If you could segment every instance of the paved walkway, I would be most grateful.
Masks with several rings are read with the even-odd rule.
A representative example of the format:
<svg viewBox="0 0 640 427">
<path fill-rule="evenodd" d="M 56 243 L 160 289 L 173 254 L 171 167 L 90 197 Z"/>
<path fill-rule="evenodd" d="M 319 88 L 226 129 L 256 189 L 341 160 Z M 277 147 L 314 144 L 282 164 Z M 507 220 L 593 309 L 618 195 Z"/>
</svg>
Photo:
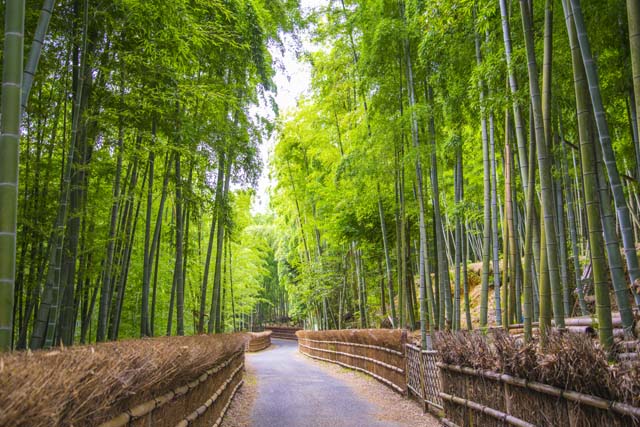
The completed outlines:
<svg viewBox="0 0 640 427">
<path fill-rule="evenodd" d="M 399 427 L 399 423 L 382 421 L 376 417 L 377 407 L 354 393 L 347 383 L 329 375 L 314 362 L 299 354 L 297 350 L 297 342 L 273 339 L 274 348 L 248 355 L 246 360 L 248 365 L 257 373 L 257 398 L 251 415 L 253 427 L 319 427 L 323 426 L 350 427 Z"/>
</svg>

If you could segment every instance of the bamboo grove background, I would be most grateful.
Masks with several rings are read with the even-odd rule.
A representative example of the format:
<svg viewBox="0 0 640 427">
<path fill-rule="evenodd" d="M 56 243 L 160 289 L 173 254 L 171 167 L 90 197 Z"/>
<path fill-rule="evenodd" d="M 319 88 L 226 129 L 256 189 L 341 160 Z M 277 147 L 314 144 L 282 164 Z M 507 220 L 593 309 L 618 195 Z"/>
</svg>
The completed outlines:
<svg viewBox="0 0 640 427">
<path fill-rule="evenodd" d="M 638 301 L 638 196 L 639 160 L 638 127 L 639 11 L 634 1 L 411 1 L 334 1 L 320 11 L 314 25 L 315 42 L 326 47 L 311 54 L 313 69 L 312 92 L 282 124 L 272 167 L 278 178 L 274 206 L 291 239 L 288 260 L 298 282 L 291 290 L 299 304 L 292 309 L 306 316 L 309 324 L 328 329 L 354 325 L 364 327 L 394 324 L 422 330 L 471 328 L 524 322 L 525 335 L 532 336 L 532 322 L 539 320 L 543 337 L 553 323 L 563 328 L 565 316 L 596 315 L 602 345 L 612 345 L 611 310 L 619 310 L 629 335 Z"/>
<path fill-rule="evenodd" d="M 17 236 L 15 253 L 7 239 L 2 241 L 3 266 L 15 260 L 15 292 L 3 277 L 1 289 L 2 348 L 40 348 L 63 343 L 114 340 L 119 337 L 208 332 L 247 328 L 252 310 L 260 298 L 284 300 L 272 282 L 274 234 L 265 220 L 250 217 L 252 190 L 239 190 L 255 183 L 260 172 L 259 144 L 270 135 L 272 124 L 251 106 L 271 101 L 274 69 L 267 45 L 280 46 L 280 34 L 292 30 L 299 18 L 297 2 L 279 1 L 71 1 L 9 1 L 2 4 L 5 18 L 4 80 L 23 81 L 15 71 L 22 62 L 13 36 L 25 10 L 25 59 L 22 112 L 9 112 L 9 103 L 3 103 L 2 180 L 13 170 L 17 152 L 7 156 L 7 135 L 21 125 Z M 13 196 L 2 193 L 2 238 L 15 212 L 5 210 Z M 20 83 L 3 87 L 3 100 Z"/>
<path fill-rule="evenodd" d="M 297 1 L 236 0 L 202 1 L 26 1 L 24 75 L 11 65 L 22 64 L 18 24 L 24 0 L 4 3 L 2 151 L 1 161 L 0 286 L 2 347 L 33 348 L 122 337 L 236 330 L 269 321 L 296 321 L 322 329 L 382 326 L 422 327 L 424 346 L 427 330 L 472 328 L 523 322 L 528 337 L 536 320 L 541 334 L 573 315 L 595 315 L 602 345 L 612 344 L 611 311 L 619 311 L 622 323 L 630 335 L 640 294 L 638 259 L 640 151 L 640 9 L 634 0 L 436 0 L 333 0 L 303 14 Z M 274 63 L 267 47 L 285 49 L 282 38 L 292 31 L 301 57 L 311 65 L 311 87 L 294 108 L 275 121 L 261 116 L 252 106 L 272 103 Z M 269 214 L 251 214 L 252 190 L 240 190 L 255 183 L 259 173 L 259 144 L 274 132 L 276 139 L 269 172 L 275 182 Z M 299 43 L 302 29 L 311 37 L 312 52 L 304 52 Z M 16 166 L 18 133 L 21 137 L 19 170 Z"/>
</svg>

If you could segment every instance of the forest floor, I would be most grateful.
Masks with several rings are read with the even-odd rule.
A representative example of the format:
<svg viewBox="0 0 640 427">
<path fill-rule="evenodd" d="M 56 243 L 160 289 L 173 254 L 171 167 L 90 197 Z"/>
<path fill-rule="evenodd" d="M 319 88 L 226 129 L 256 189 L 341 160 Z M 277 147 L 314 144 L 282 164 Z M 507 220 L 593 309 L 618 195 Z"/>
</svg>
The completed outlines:
<svg viewBox="0 0 640 427">
<path fill-rule="evenodd" d="M 439 426 L 437 420 L 429 414 L 423 414 L 420 405 L 399 395 L 374 379 L 358 372 L 307 358 L 298 352 L 296 342 L 274 339 L 271 348 L 257 353 L 247 353 L 245 381 L 224 418 L 222 427 L 322 427 L 326 426 L 347 427 L 366 427 Z"/>
</svg>

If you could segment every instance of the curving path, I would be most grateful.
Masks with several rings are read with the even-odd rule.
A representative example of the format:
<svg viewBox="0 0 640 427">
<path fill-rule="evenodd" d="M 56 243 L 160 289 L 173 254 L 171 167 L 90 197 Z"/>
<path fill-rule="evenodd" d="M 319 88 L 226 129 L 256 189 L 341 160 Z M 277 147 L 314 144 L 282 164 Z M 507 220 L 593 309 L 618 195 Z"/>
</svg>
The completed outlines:
<svg viewBox="0 0 640 427">
<path fill-rule="evenodd" d="M 257 397 L 252 410 L 251 419 L 252 427 L 318 427 L 322 426 L 351 427 L 387 427 L 406 426 L 406 423 L 382 420 L 380 416 L 381 409 L 375 404 L 356 394 L 346 381 L 329 374 L 321 365 L 299 354 L 297 348 L 297 342 L 273 339 L 275 347 L 261 352 L 247 355 L 246 364 L 255 372 L 257 383 Z"/>
</svg>

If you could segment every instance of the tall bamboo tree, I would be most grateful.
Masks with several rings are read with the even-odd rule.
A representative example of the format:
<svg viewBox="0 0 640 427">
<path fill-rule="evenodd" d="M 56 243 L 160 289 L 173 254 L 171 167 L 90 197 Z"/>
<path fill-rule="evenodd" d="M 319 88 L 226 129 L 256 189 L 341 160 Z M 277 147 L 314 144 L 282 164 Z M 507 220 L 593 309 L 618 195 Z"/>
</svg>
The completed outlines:
<svg viewBox="0 0 640 427">
<path fill-rule="evenodd" d="M 640 280 L 640 271 L 629 211 L 624 192 L 613 149 L 607 120 L 601 94 L 598 72 L 595 61 L 592 55 L 590 40 L 587 34 L 581 7 L 579 0 L 571 0 L 570 4 L 574 20 L 578 42 L 580 49 L 590 93 L 592 106 L 601 149 L 615 206 L 626 259 L 627 270 L 632 284 Z M 565 9 L 570 5 L 564 5 Z"/>
<path fill-rule="evenodd" d="M 533 111 L 535 134 L 537 145 L 539 173 L 541 190 L 541 200 L 545 237 L 548 274 L 552 297 L 554 321 L 557 327 L 564 327 L 564 308 L 562 304 L 562 293 L 560 286 L 557 252 L 557 240 L 555 232 L 555 206 L 552 188 L 551 166 L 549 152 L 549 142 L 544 128 L 542 103 L 535 56 L 535 51 L 530 13 L 526 0 L 520 0 L 523 29 L 527 54 L 531 101 Z"/>
<path fill-rule="evenodd" d="M 5 4 L 5 19 L 2 90 L 0 110 L 1 115 L 0 136 L 0 350 L 11 350 L 13 328 L 12 319 L 14 300 L 17 219 L 20 127 L 20 108 L 23 72 L 25 0 L 7 0 Z"/>
<path fill-rule="evenodd" d="M 591 257 L 593 279 L 596 302 L 596 313 L 598 321 L 598 331 L 600 343 L 607 349 L 611 346 L 613 341 L 611 312 L 609 290 L 607 281 L 599 203 L 595 150 L 590 129 L 591 112 L 589 106 L 588 83 L 585 69 L 574 25 L 574 16 L 568 0 L 563 0 L 563 6 L 571 47 L 579 135 L 580 139 L 580 150 L 587 214 L 588 234 Z"/>
</svg>

